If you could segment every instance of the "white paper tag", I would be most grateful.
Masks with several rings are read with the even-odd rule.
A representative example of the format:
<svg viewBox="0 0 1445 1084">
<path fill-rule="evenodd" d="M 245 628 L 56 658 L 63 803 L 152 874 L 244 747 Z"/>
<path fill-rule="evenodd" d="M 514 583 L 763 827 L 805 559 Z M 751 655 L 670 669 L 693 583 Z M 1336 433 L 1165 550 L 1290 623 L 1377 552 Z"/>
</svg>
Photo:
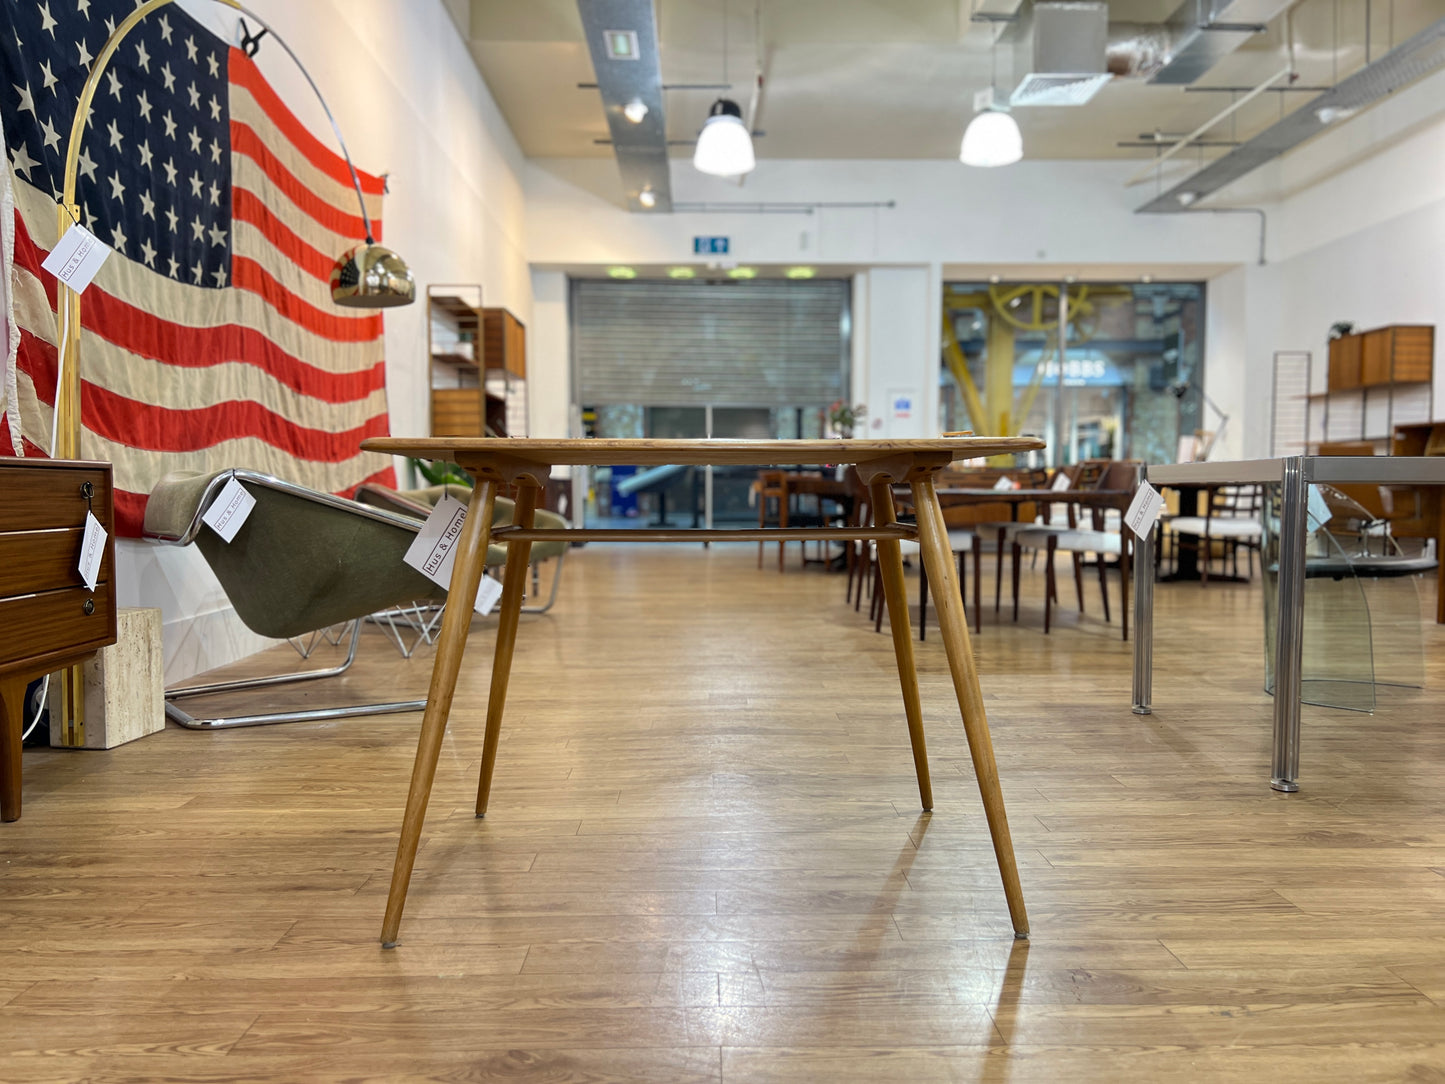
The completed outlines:
<svg viewBox="0 0 1445 1084">
<path fill-rule="evenodd" d="M 1053 491 L 1065 491 L 1072 488 L 1072 480 L 1066 472 L 1060 471 L 1053 480 L 1050 487 Z"/>
<path fill-rule="evenodd" d="M 42 267 L 51 273 L 77 293 L 83 293 L 99 270 L 112 250 L 82 225 L 73 224 L 60 239 L 49 255 L 42 263 Z"/>
<path fill-rule="evenodd" d="M 1013 482 L 1006 476 L 1001 476 L 992 487 L 995 491 L 1010 491 L 1014 489 Z"/>
<path fill-rule="evenodd" d="M 232 541 L 256 504 L 255 498 L 232 476 L 202 517 L 202 522 L 209 526 L 228 544 Z"/>
<path fill-rule="evenodd" d="M 1308 529 L 1317 529 L 1322 527 L 1334 516 L 1323 493 L 1317 484 L 1311 484 L 1308 489 L 1307 506 L 1307 513 L 1311 523 L 1307 525 Z"/>
<path fill-rule="evenodd" d="M 1163 498 L 1161 493 L 1146 482 L 1142 482 L 1139 487 L 1124 517 L 1124 521 L 1138 537 L 1143 538 L 1149 533 L 1159 516 L 1163 506 Z"/>
<path fill-rule="evenodd" d="M 87 512 L 78 567 L 87 589 L 93 592 L 96 588 L 101 564 L 104 557 L 107 532 L 91 512 Z"/>
<path fill-rule="evenodd" d="M 455 547 L 460 537 L 467 514 L 467 506 L 445 493 L 437 503 L 404 557 L 406 563 L 440 586 L 449 588 L 455 559 Z M 484 617 L 494 608 L 502 593 L 502 585 L 484 574 L 479 585 L 475 610 Z"/>
</svg>

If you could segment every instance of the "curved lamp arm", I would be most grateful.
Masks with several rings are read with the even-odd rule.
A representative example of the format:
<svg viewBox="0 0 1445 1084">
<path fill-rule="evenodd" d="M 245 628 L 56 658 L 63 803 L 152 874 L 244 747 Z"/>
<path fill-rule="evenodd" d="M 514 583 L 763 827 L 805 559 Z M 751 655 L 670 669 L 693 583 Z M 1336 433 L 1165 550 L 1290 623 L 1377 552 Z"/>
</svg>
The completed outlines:
<svg viewBox="0 0 1445 1084">
<path fill-rule="evenodd" d="M 315 94 L 333 130 L 355 188 L 365 232 L 365 241 L 340 257 L 331 274 L 332 299 L 338 304 L 352 307 L 377 308 L 411 303 L 415 298 L 415 284 L 407 265 L 395 253 L 375 243 L 370 219 L 358 175 L 336 121 L 313 78 L 292 49 L 271 26 L 237 0 L 213 0 L 251 18 L 270 34 L 297 66 Z M 110 60 L 128 33 L 151 13 L 175 0 L 146 0 L 119 23 L 95 59 L 79 97 L 68 140 L 57 236 L 63 235 L 71 223 L 79 223 L 79 208 L 76 199 L 81 143 L 94 94 Z M 57 420 L 55 455 L 75 459 L 80 453 L 80 381 L 79 377 L 80 297 L 63 282 L 59 284 L 60 380 L 56 404 Z"/>
</svg>

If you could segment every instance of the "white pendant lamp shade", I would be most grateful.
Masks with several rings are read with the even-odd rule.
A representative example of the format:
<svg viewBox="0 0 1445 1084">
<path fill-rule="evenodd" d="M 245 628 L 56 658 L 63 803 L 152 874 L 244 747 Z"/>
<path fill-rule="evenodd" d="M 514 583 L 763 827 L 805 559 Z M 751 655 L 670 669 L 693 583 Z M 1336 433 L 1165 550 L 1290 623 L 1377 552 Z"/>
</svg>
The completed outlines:
<svg viewBox="0 0 1445 1084">
<path fill-rule="evenodd" d="M 967 127 L 962 140 L 960 159 L 966 165 L 980 167 L 998 167 L 1018 162 L 1023 156 L 1022 138 L 1018 125 L 1008 113 L 995 109 L 986 109 L 976 115 Z"/>
<path fill-rule="evenodd" d="M 742 120 L 740 107 L 734 102 L 723 98 L 714 103 L 699 135 L 692 164 L 701 172 L 722 177 L 738 176 L 752 171 L 756 164 L 751 135 Z"/>
</svg>

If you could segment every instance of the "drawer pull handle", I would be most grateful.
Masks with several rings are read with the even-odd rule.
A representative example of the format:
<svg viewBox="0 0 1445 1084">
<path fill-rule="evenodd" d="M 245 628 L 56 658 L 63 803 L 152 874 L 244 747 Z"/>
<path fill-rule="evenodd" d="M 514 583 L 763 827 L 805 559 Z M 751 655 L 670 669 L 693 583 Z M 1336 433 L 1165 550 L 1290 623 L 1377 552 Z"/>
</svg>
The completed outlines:
<svg viewBox="0 0 1445 1084">
<path fill-rule="evenodd" d="M 95 603 L 93 599 L 85 599 L 83 605 L 83 612 L 87 615 L 93 614 L 95 610 Z"/>
<path fill-rule="evenodd" d="M 84 481 L 80 487 L 80 495 L 89 502 L 94 496 L 94 488 L 93 483 L 89 481 Z"/>
</svg>

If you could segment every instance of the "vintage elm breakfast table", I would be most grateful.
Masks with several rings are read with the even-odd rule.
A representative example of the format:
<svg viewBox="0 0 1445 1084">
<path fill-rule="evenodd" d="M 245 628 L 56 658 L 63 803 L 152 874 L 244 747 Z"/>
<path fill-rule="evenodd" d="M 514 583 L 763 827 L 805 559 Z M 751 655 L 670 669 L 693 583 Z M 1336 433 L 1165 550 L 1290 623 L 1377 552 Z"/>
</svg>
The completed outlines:
<svg viewBox="0 0 1445 1084">
<path fill-rule="evenodd" d="M 876 539 L 922 809 L 931 811 L 933 804 L 899 541 L 917 538 L 928 577 L 935 587 L 939 623 L 1015 935 L 1027 938 L 1027 918 L 958 582 L 934 482 L 936 475 L 954 460 L 1028 451 L 1044 446 L 1034 438 L 969 438 L 892 440 L 679 440 L 456 438 L 370 438 L 361 443 L 366 451 L 455 462 L 477 480 L 459 540 L 407 801 L 381 935 L 384 948 L 395 945 L 489 541 L 508 543 L 476 809 L 478 818 L 486 813 L 531 544 L 564 535 L 568 541 L 648 542 L 841 540 Z M 746 465 L 764 467 L 853 465 L 870 491 L 875 522 L 872 526 L 808 528 L 709 529 L 537 529 L 533 521 L 539 495 L 555 465 L 619 465 Z M 492 528 L 493 506 L 501 485 L 518 487 L 512 525 Z M 910 485 L 917 526 L 897 523 L 891 486 Z"/>
</svg>

